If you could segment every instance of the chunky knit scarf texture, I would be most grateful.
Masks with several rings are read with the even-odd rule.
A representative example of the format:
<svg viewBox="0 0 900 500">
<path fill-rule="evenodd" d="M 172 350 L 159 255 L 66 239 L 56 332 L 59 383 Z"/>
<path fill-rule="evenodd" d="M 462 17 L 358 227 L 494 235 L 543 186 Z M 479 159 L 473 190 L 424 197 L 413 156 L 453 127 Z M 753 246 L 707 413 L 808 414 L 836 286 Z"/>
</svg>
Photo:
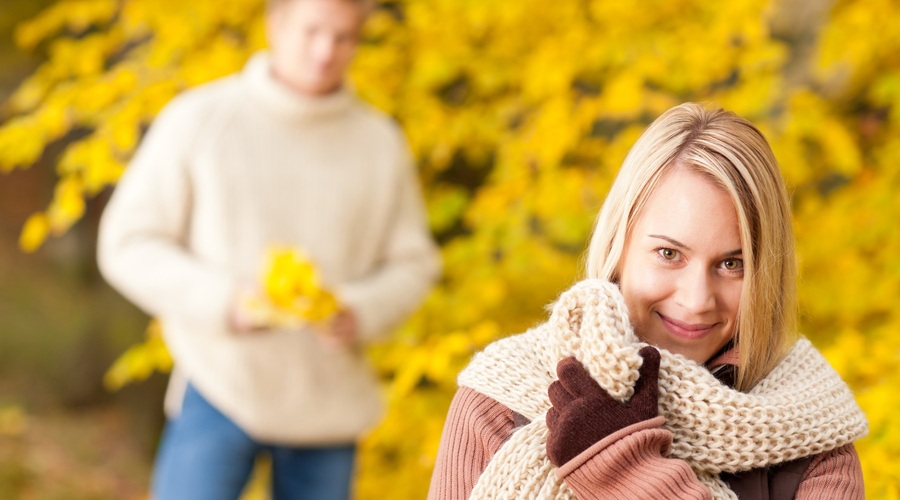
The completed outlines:
<svg viewBox="0 0 900 500">
<path fill-rule="evenodd" d="M 706 368 L 680 355 L 661 350 L 659 412 L 666 420 L 664 427 L 674 434 L 669 457 L 685 460 L 716 498 L 737 498 L 718 476 L 720 472 L 739 472 L 817 454 L 848 444 L 867 434 L 867 421 L 846 384 L 808 340 L 802 339 L 793 346 L 786 358 L 747 394 L 723 386 Z M 547 428 L 544 417 L 551 405 L 546 391 L 555 378 L 556 363 L 568 356 L 575 356 L 610 394 L 623 401 L 631 396 L 642 359 L 637 352 L 643 346 L 631 328 L 624 300 L 616 285 L 600 280 L 585 280 L 561 295 L 547 322 L 524 333 L 495 342 L 482 351 L 459 376 L 459 385 L 477 390 L 533 421 L 515 432 L 496 454 L 476 484 L 471 498 L 576 498 L 559 477 L 546 455 Z"/>
</svg>

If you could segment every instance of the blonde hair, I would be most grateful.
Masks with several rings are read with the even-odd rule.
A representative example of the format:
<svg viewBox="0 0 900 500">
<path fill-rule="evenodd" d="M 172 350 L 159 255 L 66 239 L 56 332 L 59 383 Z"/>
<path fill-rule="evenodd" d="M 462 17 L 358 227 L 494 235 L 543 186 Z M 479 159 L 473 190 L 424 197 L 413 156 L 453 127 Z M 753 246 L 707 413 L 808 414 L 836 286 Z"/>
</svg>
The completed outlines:
<svg viewBox="0 0 900 500">
<path fill-rule="evenodd" d="M 597 218 L 587 257 L 587 277 L 617 281 L 625 243 L 639 213 L 664 173 L 678 165 L 706 175 L 727 192 L 733 201 L 738 219 L 745 270 L 734 342 L 739 351 L 740 363 L 736 372 L 736 389 L 749 390 L 781 360 L 795 339 L 796 301 L 796 266 L 789 200 L 777 162 L 766 139 L 754 125 L 732 113 L 721 109 L 710 109 L 695 103 L 686 103 L 670 109 L 651 124 L 628 153 Z"/>
</svg>

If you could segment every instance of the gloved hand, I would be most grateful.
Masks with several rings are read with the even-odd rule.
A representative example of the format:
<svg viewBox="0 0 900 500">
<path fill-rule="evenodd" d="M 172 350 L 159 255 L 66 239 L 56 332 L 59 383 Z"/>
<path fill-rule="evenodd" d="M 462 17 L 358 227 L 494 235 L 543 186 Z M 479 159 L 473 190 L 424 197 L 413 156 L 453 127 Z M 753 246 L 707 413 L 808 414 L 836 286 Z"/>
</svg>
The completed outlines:
<svg viewBox="0 0 900 500">
<path fill-rule="evenodd" d="M 564 358 L 557 366 L 558 379 L 549 386 L 548 393 L 552 405 L 545 418 L 550 432 L 547 442 L 547 453 L 551 463 L 559 467 L 610 434 L 633 424 L 656 417 L 658 413 L 658 384 L 660 357 L 659 351 L 649 345 L 638 351 L 643 358 L 643 363 L 639 370 L 639 378 L 634 387 L 634 393 L 628 402 L 622 403 L 612 397 L 590 375 L 583 365 L 573 357 Z"/>
</svg>

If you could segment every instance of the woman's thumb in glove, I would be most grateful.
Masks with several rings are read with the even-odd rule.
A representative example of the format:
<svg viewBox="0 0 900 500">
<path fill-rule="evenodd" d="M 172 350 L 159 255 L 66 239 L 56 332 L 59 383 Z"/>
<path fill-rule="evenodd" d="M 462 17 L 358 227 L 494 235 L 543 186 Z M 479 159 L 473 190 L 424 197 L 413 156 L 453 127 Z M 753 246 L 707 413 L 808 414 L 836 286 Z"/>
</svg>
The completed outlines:
<svg viewBox="0 0 900 500">
<path fill-rule="evenodd" d="M 658 350 L 651 346 L 645 346 L 638 352 L 644 360 L 639 370 L 639 377 L 634 388 L 634 393 L 630 401 L 629 405 L 637 410 L 648 419 L 658 415 L 658 395 L 659 391 L 658 386 L 660 360 L 661 356 Z"/>
</svg>

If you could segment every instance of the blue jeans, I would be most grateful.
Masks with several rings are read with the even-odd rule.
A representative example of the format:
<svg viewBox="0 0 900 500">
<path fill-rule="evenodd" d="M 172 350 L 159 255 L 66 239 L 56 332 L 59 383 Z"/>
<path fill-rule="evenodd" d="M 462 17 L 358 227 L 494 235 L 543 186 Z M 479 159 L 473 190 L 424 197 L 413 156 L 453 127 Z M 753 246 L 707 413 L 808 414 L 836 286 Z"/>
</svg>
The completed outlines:
<svg viewBox="0 0 900 500">
<path fill-rule="evenodd" d="M 355 453 L 355 444 L 340 446 L 312 448 L 295 448 L 258 443 L 203 398 L 192 386 L 188 385 L 179 417 L 169 421 L 165 427 L 157 455 L 152 482 L 152 498 L 156 500 L 223 500 L 238 499 L 248 480 L 258 454 L 264 452 L 270 453 L 272 464 L 272 499 L 345 500 L 349 499 Z"/>
</svg>

